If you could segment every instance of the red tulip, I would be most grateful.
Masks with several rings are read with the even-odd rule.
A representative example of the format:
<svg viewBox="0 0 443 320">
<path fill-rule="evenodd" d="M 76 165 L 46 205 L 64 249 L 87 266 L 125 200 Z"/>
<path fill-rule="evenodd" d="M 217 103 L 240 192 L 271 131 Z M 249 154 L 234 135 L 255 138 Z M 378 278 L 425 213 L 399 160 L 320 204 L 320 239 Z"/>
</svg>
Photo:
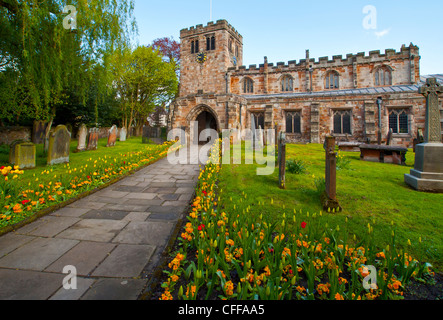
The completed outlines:
<svg viewBox="0 0 443 320">
<path fill-rule="evenodd" d="M 307 225 L 307 223 L 306 222 L 302 222 L 301 225 L 302 228 L 305 229 Z"/>
</svg>

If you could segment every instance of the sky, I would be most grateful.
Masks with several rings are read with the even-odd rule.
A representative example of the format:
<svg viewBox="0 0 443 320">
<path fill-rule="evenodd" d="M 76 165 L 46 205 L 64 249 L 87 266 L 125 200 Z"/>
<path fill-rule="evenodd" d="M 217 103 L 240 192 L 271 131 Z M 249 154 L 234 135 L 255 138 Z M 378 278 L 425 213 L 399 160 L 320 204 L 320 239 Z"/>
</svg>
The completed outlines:
<svg viewBox="0 0 443 320">
<path fill-rule="evenodd" d="M 316 59 L 327 56 L 331 59 L 333 55 L 341 55 L 345 58 L 348 53 L 356 54 L 363 51 L 367 56 L 370 50 L 380 50 L 383 54 L 386 49 L 394 49 L 398 52 L 404 43 L 407 47 L 411 42 L 420 49 L 422 75 L 443 74 L 443 30 L 441 21 L 443 17 L 443 1 L 439 0 L 375 0 L 315 1 L 277 0 L 268 1 L 258 0 L 212 0 L 212 12 L 210 0 L 135 0 L 135 8 L 134 12 L 138 26 L 137 44 L 147 45 L 157 38 L 172 37 L 176 40 L 180 41 L 180 30 L 201 24 L 206 26 L 208 22 L 225 18 L 243 37 L 243 45 L 244 51 L 243 64 L 247 66 L 254 64 L 262 64 L 265 56 L 273 63 L 304 59 L 306 50 L 310 49 L 310 57 Z"/>
</svg>

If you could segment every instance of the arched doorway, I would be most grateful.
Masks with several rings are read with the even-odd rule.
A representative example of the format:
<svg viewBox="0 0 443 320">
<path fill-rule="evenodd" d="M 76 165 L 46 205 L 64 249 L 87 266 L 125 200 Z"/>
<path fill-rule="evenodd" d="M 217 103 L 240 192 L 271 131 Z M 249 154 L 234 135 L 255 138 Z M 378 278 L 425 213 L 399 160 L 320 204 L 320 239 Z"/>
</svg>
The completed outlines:
<svg viewBox="0 0 443 320">
<path fill-rule="evenodd" d="M 199 105 L 190 111 L 187 117 L 188 127 L 189 128 L 190 140 L 193 144 L 198 144 L 203 145 L 207 144 L 210 140 L 210 138 L 199 141 L 200 136 L 204 129 L 211 129 L 216 131 L 218 136 L 218 132 L 220 132 L 220 125 L 218 117 L 216 112 L 208 106 L 204 105 Z"/>
<path fill-rule="evenodd" d="M 198 131 L 197 129 L 198 134 L 194 139 L 194 144 L 197 144 L 204 145 L 211 141 L 210 140 L 211 138 L 209 137 L 205 140 L 202 139 L 201 135 L 202 131 L 206 129 L 210 129 L 214 130 L 218 132 L 218 128 L 216 120 L 214 116 L 210 112 L 206 111 L 202 111 L 197 117 L 195 121 L 198 123 Z"/>
</svg>

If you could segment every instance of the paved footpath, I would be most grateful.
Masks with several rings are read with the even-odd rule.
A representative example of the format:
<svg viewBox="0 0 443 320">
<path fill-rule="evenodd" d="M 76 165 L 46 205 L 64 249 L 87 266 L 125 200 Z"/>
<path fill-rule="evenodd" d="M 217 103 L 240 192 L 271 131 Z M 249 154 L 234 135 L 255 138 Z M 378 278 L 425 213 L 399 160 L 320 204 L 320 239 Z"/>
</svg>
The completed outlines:
<svg viewBox="0 0 443 320">
<path fill-rule="evenodd" d="M 130 300 L 139 298 L 162 256 L 164 250 L 179 220 L 186 213 L 193 196 L 199 173 L 199 164 L 171 164 L 165 158 L 110 186 L 17 230 L 0 237 L 0 299 L 26 300 L 30 299 L 83 300 Z M 63 286 L 63 278 L 73 274 L 68 268 L 63 272 L 66 265 L 75 267 L 77 275 L 77 289 L 66 290 Z"/>
</svg>

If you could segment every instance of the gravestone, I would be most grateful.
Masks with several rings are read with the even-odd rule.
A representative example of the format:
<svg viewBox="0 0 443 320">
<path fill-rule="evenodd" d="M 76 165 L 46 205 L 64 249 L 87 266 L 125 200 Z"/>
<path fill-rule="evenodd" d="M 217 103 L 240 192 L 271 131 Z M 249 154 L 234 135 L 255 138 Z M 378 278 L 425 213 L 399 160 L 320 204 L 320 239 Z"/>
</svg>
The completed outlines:
<svg viewBox="0 0 443 320">
<path fill-rule="evenodd" d="M 70 146 L 71 138 L 71 134 L 68 130 L 65 125 L 60 125 L 55 128 L 55 130 L 50 133 L 49 138 L 49 143 L 47 161 L 47 165 L 53 165 L 63 163 L 69 163 Z"/>
<path fill-rule="evenodd" d="M 443 87 L 437 82 L 436 78 L 428 78 L 426 84 L 419 88 L 418 92 L 426 97 L 426 115 L 424 143 L 416 145 L 415 164 L 410 173 L 405 175 L 405 182 L 413 188 L 420 191 L 429 192 L 434 192 L 443 193 L 443 144 L 441 141 L 441 125 L 438 94 L 443 94 Z"/>
<path fill-rule="evenodd" d="M 109 131 L 108 134 L 108 142 L 106 147 L 114 147 L 117 139 L 117 130 L 118 132 L 117 126 L 113 125 Z"/>
<path fill-rule="evenodd" d="M 286 161 L 286 136 L 284 132 L 281 132 L 278 141 L 278 155 L 279 175 L 279 186 L 282 190 L 286 188 L 285 183 Z"/>
<path fill-rule="evenodd" d="M 257 129 L 256 141 L 257 139 L 256 143 L 257 149 L 262 150 L 264 146 L 264 132 L 261 126 L 260 125 L 258 131 Z"/>
<path fill-rule="evenodd" d="M 251 147 L 254 151 L 255 150 L 256 136 L 255 115 L 251 114 L 251 138 L 250 136 L 251 142 Z"/>
<path fill-rule="evenodd" d="M 335 137 L 327 136 L 324 143 L 325 155 L 326 160 L 325 163 L 325 191 L 321 198 L 322 204 L 324 209 L 330 211 L 335 210 L 335 212 L 341 211 L 341 208 L 337 199 L 336 194 L 336 158 L 337 154 L 335 151 Z"/>
<path fill-rule="evenodd" d="M 13 158 L 11 164 L 18 166 L 20 170 L 27 169 L 31 169 L 35 168 L 36 164 L 36 145 L 30 142 L 22 142 L 14 145 L 14 148 L 10 150 L 13 151 Z M 11 154 L 10 157 L 11 159 Z"/>
<path fill-rule="evenodd" d="M 98 128 L 92 128 L 89 130 L 88 141 L 87 149 L 88 151 L 93 150 L 97 150 L 98 144 L 99 132 Z"/>
<path fill-rule="evenodd" d="M 390 146 L 392 142 L 393 138 L 393 132 L 392 127 L 389 131 L 387 138 L 387 145 Z"/>
<path fill-rule="evenodd" d="M 15 164 L 15 154 L 17 145 L 26 142 L 22 140 L 15 140 L 10 144 L 9 161 L 10 164 Z"/>
<path fill-rule="evenodd" d="M 46 131 L 49 125 L 49 123 L 44 121 L 39 121 L 35 120 L 33 124 L 32 139 L 31 139 L 34 144 L 43 144 L 45 139 Z"/>
<path fill-rule="evenodd" d="M 144 144 L 149 144 L 150 138 L 149 140 L 150 136 L 150 127 L 145 125 L 144 127 L 143 125 L 142 142 Z"/>
<path fill-rule="evenodd" d="M 120 131 L 119 141 L 123 142 L 126 141 L 127 137 L 127 131 L 126 127 L 122 127 Z"/>
<path fill-rule="evenodd" d="M 82 152 L 86 150 L 87 146 L 86 143 L 88 132 L 88 130 L 85 124 L 82 124 L 79 129 L 78 136 L 78 143 L 76 151 L 78 152 Z"/>
</svg>

